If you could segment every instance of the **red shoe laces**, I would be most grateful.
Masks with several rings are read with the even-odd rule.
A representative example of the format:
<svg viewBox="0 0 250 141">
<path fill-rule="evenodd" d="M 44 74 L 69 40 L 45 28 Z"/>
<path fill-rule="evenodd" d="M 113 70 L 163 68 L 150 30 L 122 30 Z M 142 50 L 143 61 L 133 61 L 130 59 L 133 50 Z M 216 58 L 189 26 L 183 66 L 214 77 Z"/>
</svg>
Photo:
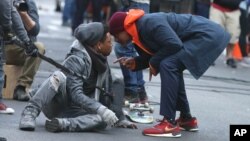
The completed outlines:
<svg viewBox="0 0 250 141">
<path fill-rule="evenodd" d="M 167 127 L 165 126 L 170 127 L 171 127 L 171 124 L 167 121 L 165 119 L 159 120 L 161 119 L 156 119 L 157 122 L 161 122 L 159 124 L 155 125 L 156 128 L 161 127 Z"/>
</svg>

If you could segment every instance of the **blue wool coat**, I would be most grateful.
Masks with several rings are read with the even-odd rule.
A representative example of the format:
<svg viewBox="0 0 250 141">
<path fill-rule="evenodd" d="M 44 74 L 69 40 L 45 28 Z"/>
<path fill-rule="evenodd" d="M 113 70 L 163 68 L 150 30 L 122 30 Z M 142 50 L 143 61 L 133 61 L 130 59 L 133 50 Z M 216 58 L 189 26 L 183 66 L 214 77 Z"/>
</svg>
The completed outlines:
<svg viewBox="0 0 250 141">
<path fill-rule="evenodd" d="M 186 14 L 164 13 L 161 12 L 159 13 L 146 14 L 137 20 L 136 24 L 140 40 L 145 47 L 149 50 L 155 54 L 151 56 L 142 51 L 139 47 L 135 47 L 140 55 L 135 58 L 136 62 L 136 70 L 147 68 L 149 63 L 158 71 L 160 63 L 163 59 L 172 55 L 178 53 L 180 59 L 193 76 L 197 79 L 201 76 L 216 59 L 223 51 L 229 42 L 230 36 L 226 31 L 217 24 L 207 19 L 200 16 L 195 16 L 190 14 Z"/>
</svg>

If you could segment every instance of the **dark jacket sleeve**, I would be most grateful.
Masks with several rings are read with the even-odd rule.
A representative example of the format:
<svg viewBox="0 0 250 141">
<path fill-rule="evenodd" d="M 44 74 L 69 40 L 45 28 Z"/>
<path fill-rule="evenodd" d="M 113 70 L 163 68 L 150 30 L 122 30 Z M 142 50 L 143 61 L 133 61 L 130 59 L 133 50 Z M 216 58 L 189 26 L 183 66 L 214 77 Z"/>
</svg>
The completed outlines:
<svg viewBox="0 0 250 141">
<path fill-rule="evenodd" d="M 74 75 L 67 75 L 67 82 L 66 80 L 67 87 L 67 91 L 69 94 L 71 98 L 72 102 L 81 107 L 87 110 L 87 111 L 96 112 L 96 111 L 101 105 L 100 103 L 84 94 L 83 88 L 84 82 L 89 75 L 90 73 L 88 68 L 90 67 L 90 62 L 86 61 L 88 60 L 86 58 L 85 60 L 75 55 L 70 55 L 66 60 L 64 64 L 64 66 L 68 68 L 74 72 L 81 75 L 83 77 L 79 77 Z"/>
<path fill-rule="evenodd" d="M 146 53 L 134 44 L 134 46 L 136 46 L 135 48 L 139 55 L 140 56 L 136 56 L 135 58 L 136 66 L 134 70 L 132 71 L 136 71 L 148 68 L 149 66 L 149 61 L 151 57 L 152 56 Z"/>
<path fill-rule="evenodd" d="M 183 48 L 183 43 L 175 32 L 170 26 L 168 23 L 164 22 L 165 23 L 159 22 L 158 22 L 154 20 L 154 21 L 149 22 L 148 24 L 150 24 L 151 26 L 148 25 L 149 29 L 149 31 L 148 35 L 152 35 L 151 36 L 152 41 L 156 43 L 159 46 L 157 47 L 153 47 L 156 51 L 154 55 L 151 58 L 149 63 L 152 66 L 156 69 L 157 73 L 159 71 L 159 67 L 160 63 L 163 59 L 176 53 Z"/>
</svg>

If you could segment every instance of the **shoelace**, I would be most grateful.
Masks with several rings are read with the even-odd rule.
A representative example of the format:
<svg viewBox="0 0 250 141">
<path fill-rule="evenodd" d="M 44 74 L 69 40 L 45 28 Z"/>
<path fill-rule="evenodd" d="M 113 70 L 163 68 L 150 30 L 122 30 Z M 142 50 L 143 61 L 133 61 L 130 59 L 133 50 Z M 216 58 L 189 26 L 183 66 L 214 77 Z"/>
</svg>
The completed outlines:
<svg viewBox="0 0 250 141">
<path fill-rule="evenodd" d="M 164 126 L 168 126 L 169 128 L 170 123 L 166 121 L 164 120 L 166 119 L 156 119 L 156 122 L 161 122 L 159 124 L 155 125 L 156 129 L 158 127 Z"/>
</svg>

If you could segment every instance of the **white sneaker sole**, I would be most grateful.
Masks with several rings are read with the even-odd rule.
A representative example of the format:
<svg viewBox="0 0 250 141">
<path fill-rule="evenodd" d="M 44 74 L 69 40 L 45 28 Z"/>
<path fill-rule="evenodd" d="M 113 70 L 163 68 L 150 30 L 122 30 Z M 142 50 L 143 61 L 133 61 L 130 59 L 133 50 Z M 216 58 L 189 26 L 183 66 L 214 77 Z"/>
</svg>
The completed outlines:
<svg viewBox="0 0 250 141">
<path fill-rule="evenodd" d="M 169 133 L 165 134 L 143 134 L 146 136 L 161 137 L 167 137 L 176 138 L 181 137 L 181 134 L 173 135 L 172 133 Z"/>
<path fill-rule="evenodd" d="M 7 108 L 6 110 L 0 110 L 0 114 L 11 114 L 15 113 L 15 110 L 11 108 Z"/>
<path fill-rule="evenodd" d="M 179 128 L 183 131 L 196 132 L 200 130 L 198 128 L 192 129 L 188 129 L 188 130 L 184 128 L 180 128 L 182 127 Z"/>
</svg>

